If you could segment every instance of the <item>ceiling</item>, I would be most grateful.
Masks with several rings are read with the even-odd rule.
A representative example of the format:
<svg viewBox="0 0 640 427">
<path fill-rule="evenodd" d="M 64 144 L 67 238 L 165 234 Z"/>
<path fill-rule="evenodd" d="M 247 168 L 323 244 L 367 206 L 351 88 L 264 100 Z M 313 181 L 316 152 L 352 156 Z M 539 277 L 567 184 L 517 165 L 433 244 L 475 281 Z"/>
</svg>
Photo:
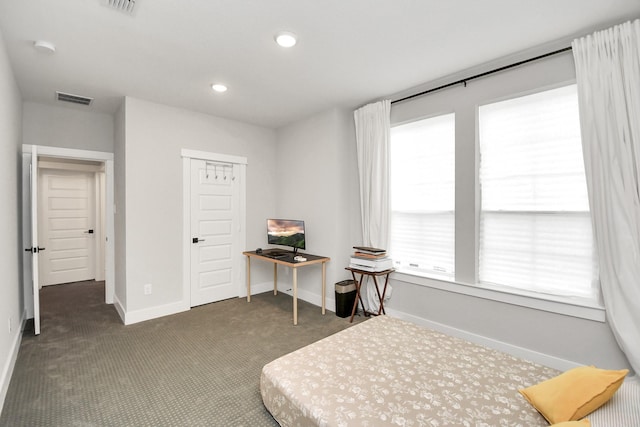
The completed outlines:
<svg viewBox="0 0 640 427">
<path fill-rule="evenodd" d="M 580 35 L 640 17 L 640 0 L 452 0 L 137 0 L 132 15 L 106 7 L 107 0 L 0 0 L 0 27 L 23 100 L 54 104 L 56 90 L 94 98 L 91 106 L 73 107 L 114 114 L 124 95 L 268 127 L 277 128 L 333 107 L 355 108 L 371 100 L 395 94 L 454 73 L 534 47 Z M 274 44 L 274 34 L 281 29 L 297 33 L 300 42 L 289 50 Z M 37 39 L 55 43 L 55 54 L 41 53 L 32 46 Z M 216 82 L 223 82 L 230 88 L 223 94 L 214 93 L 209 86 Z"/>
</svg>

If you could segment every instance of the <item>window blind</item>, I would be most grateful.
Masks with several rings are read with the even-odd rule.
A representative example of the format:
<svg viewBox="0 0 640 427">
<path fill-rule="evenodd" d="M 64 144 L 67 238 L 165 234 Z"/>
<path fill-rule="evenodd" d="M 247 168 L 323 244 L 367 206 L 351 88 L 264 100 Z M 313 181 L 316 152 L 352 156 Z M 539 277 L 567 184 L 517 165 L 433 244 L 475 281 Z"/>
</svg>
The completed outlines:
<svg viewBox="0 0 640 427">
<path fill-rule="evenodd" d="M 577 92 L 575 84 L 479 107 L 480 177 L 481 201 L 479 248 L 479 282 L 486 283 L 557 295 L 594 298 L 597 273 L 581 144 Z"/>
<path fill-rule="evenodd" d="M 454 277 L 455 227 L 455 114 L 447 114 L 393 127 L 391 131 L 391 224 L 390 253 L 397 269 L 430 275 Z"/>
</svg>

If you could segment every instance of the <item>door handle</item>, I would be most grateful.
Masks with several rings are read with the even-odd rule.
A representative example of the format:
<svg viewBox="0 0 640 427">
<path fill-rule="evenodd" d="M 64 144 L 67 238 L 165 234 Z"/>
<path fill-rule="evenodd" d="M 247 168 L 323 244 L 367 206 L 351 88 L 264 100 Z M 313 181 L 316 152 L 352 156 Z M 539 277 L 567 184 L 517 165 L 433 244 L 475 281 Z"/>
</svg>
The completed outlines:
<svg viewBox="0 0 640 427">
<path fill-rule="evenodd" d="M 205 239 L 199 239 L 198 237 L 194 237 L 193 239 L 192 237 L 192 243 L 196 243 L 205 241 Z"/>
<path fill-rule="evenodd" d="M 85 234 L 94 234 L 94 230 L 93 229 L 89 229 L 89 230 L 82 232 Z"/>
<path fill-rule="evenodd" d="M 23 250 L 26 252 L 37 253 L 45 250 L 47 248 L 41 247 L 37 247 L 33 248 L 29 248 Z"/>
</svg>

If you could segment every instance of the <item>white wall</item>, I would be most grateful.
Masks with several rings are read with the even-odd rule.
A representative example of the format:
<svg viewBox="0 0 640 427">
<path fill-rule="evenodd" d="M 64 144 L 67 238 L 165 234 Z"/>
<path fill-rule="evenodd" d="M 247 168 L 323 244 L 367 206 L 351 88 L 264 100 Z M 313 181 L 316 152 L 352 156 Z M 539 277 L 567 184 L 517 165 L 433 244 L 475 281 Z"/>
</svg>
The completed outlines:
<svg viewBox="0 0 640 427">
<path fill-rule="evenodd" d="M 234 121 L 127 97 L 125 101 L 124 119 L 124 139 L 120 130 L 116 143 L 116 158 L 122 160 L 121 145 L 124 140 L 125 182 L 117 181 L 116 193 L 122 193 L 122 184 L 126 185 L 125 203 L 126 209 L 126 314 L 139 318 L 163 313 L 167 314 L 183 300 L 182 265 L 183 183 L 181 149 L 187 149 L 247 157 L 247 247 L 240 250 L 252 249 L 263 244 L 265 237 L 265 219 L 275 213 L 277 187 L 274 173 L 276 161 L 275 131 Z M 153 284 L 153 294 L 144 296 L 142 287 L 147 283 Z M 257 274 L 256 280 L 269 280 Z M 117 212 L 123 213 L 120 205 Z M 116 260 L 122 256 L 117 253 Z"/>
<path fill-rule="evenodd" d="M 23 319 L 24 305 L 22 300 L 21 271 L 22 241 L 19 237 L 21 212 L 19 199 L 21 179 L 21 172 L 19 152 L 22 137 L 21 130 L 22 111 L 21 96 L 9 63 L 3 38 L 0 34 L 0 105 L 0 201 L 0 237 L 0 270 L 1 274 L 0 295 L 0 411 L 4 402 L 20 341 L 21 323 Z"/>
<path fill-rule="evenodd" d="M 30 102 L 25 102 L 23 106 L 23 144 L 38 145 L 107 152 L 114 152 L 114 120 L 112 115 L 92 111 L 88 106 L 85 112 L 77 107 L 69 107 L 61 105 L 47 105 Z"/>
<path fill-rule="evenodd" d="M 304 220 L 306 229 L 306 252 L 330 257 L 331 261 L 327 265 L 327 307 L 334 311 L 334 283 L 350 277 L 344 269 L 348 264 L 352 246 L 360 243 L 361 238 L 355 143 L 353 139 L 354 135 L 353 113 L 349 110 L 332 109 L 278 130 L 277 163 L 277 217 Z M 298 269 L 299 297 L 317 305 L 321 304 L 321 268 L 310 267 Z M 290 288 L 291 279 L 288 269 L 282 269 L 283 276 L 279 282 L 279 288 L 284 291 Z"/>
</svg>

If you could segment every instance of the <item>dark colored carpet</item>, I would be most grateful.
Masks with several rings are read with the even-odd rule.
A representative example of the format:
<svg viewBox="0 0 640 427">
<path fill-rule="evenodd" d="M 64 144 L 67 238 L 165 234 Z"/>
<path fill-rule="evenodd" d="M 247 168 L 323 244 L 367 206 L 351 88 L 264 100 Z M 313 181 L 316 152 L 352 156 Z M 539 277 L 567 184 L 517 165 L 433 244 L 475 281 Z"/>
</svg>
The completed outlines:
<svg viewBox="0 0 640 427">
<path fill-rule="evenodd" d="M 261 366 L 278 357 L 350 326 L 349 321 L 329 312 L 323 317 L 318 307 L 299 300 L 299 326 L 292 326 L 292 298 L 284 294 L 274 296 L 270 293 L 253 296 L 250 304 L 244 299 L 232 299 L 195 308 L 187 312 L 128 326 L 122 324 L 114 308 L 104 303 L 104 282 L 82 282 L 43 288 L 41 292 L 42 308 L 42 333 L 37 337 L 25 332 L 0 420 L 2 426 L 278 426 L 263 406 L 259 391 Z"/>
</svg>

